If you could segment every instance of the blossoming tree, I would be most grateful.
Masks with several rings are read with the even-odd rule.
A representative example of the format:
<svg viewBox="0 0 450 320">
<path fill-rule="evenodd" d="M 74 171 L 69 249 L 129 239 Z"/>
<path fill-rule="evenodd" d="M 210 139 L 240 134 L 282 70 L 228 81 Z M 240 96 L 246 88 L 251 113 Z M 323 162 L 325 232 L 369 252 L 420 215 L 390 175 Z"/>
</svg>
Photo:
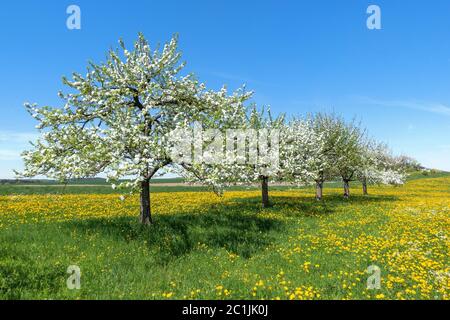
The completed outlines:
<svg viewBox="0 0 450 320">
<path fill-rule="evenodd" d="M 203 153 L 201 157 L 197 157 L 197 161 L 191 164 L 182 164 L 186 170 L 180 172 L 189 182 L 202 182 L 212 186 L 216 193 L 221 193 L 225 187 L 233 185 L 261 184 L 262 207 L 270 207 L 269 194 L 269 181 L 280 177 L 280 133 L 284 125 L 284 114 L 273 118 L 270 111 L 258 110 L 255 105 L 248 110 L 241 104 L 239 108 L 234 109 L 233 118 L 221 123 L 216 122 L 212 127 L 214 134 L 203 137 L 202 142 Z"/>
<path fill-rule="evenodd" d="M 37 127 L 42 133 L 42 137 L 33 144 L 33 150 L 23 152 L 25 170 L 20 174 L 27 177 L 43 175 L 63 181 L 72 178 L 92 177 L 104 172 L 113 187 L 126 188 L 140 192 L 140 221 L 144 224 L 152 223 L 150 201 L 150 180 L 161 169 L 173 163 L 168 147 L 170 147 L 169 133 L 181 125 L 188 125 L 195 121 L 207 123 L 213 123 L 215 119 L 233 116 L 233 110 L 237 109 L 250 95 L 246 93 L 228 94 L 226 88 L 217 92 L 209 90 L 192 75 L 179 75 L 185 63 L 180 63 L 181 54 L 177 50 L 177 38 L 175 37 L 160 50 L 152 50 L 142 34 L 140 34 L 132 51 L 128 51 L 121 40 L 119 50 L 110 50 L 106 63 L 98 64 L 90 63 L 86 76 L 74 72 L 72 81 L 64 77 L 62 82 L 70 88 L 69 93 L 59 93 L 60 98 L 65 102 L 63 107 L 38 107 L 34 104 L 26 104 L 26 108 L 39 123 Z"/>
<path fill-rule="evenodd" d="M 304 119 L 295 118 L 291 120 L 283 132 L 282 145 L 281 151 L 283 162 L 282 161 L 283 174 L 287 180 L 292 180 L 298 184 L 307 184 L 311 182 L 316 182 L 316 199 L 321 200 L 323 193 L 323 185 L 326 173 L 329 171 L 330 165 L 328 158 L 327 146 L 324 138 L 324 134 L 316 129 L 313 117 L 308 117 Z"/>
<path fill-rule="evenodd" d="M 247 181 L 254 183 L 259 183 L 261 186 L 261 199 L 262 207 L 265 208 L 272 206 L 269 199 L 269 184 L 270 180 L 278 180 L 282 177 L 281 168 L 282 156 L 281 149 L 284 142 L 280 137 L 285 129 L 285 115 L 281 114 L 276 117 L 273 116 L 270 109 L 258 111 L 256 107 L 253 107 L 248 118 L 247 123 L 249 130 L 254 130 L 258 136 L 257 153 L 257 161 L 254 163 L 249 163 L 236 173 L 239 177 L 239 171 L 244 171 Z"/>
<path fill-rule="evenodd" d="M 345 122 L 342 118 L 334 116 L 329 116 L 330 131 L 333 131 L 336 137 L 333 144 L 333 165 L 337 173 L 343 181 L 344 187 L 344 197 L 347 198 L 350 196 L 350 182 L 357 179 L 356 172 L 362 167 L 365 156 L 364 152 L 365 133 L 356 122 Z"/>
<path fill-rule="evenodd" d="M 362 184 L 362 190 L 364 195 L 368 195 L 368 184 L 383 184 L 400 185 L 404 183 L 405 175 L 396 165 L 396 157 L 393 157 L 390 153 L 387 146 L 372 139 L 369 139 L 363 146 L 362 152 L 364 156 L 363 156 L 361 164 L 356 171 L 356 175 L 358 179 Z"/>
<path fill-rule="evenodd" d="M 312 124 L 311 135 L 314 135 L 317 146 L 314 152 L 314 158 L 311 159 L 308 167 L 311 174 L 316 185 L 316 199 L 321 201 L 323 194 L 323 190 L 324 182 L 328 180 L 332 180 L 337 176 L 339 176 L 338 169 L 336 165 L 336 159 L 339 152 L 336 146 L 339 145 L 342 139 L 341 134 L 336 124 L 336 116 L 332 114 L 317 113 L 311 117 Z"/>
</svg>

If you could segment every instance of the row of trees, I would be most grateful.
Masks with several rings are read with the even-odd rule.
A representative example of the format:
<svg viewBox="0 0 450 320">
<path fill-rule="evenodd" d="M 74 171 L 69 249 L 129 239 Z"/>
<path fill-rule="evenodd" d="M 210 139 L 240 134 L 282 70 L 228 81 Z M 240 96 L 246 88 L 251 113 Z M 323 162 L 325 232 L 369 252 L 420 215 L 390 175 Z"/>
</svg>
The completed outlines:
<svg viewBox="0 0 450 320">
<path fill-rule="evenodd" d="M 249 129 L 265 130 L 269 135 L 274 134 L 279 135 L 278 144 L 274 146 L 270 155 L 273 159 L 255 164 L 232 162 L 225 161 L 218 164 L 210 164 L 201 162 L 186 170 L 178 171 L 190 181 L 208 183 L 213 185 L 216 190 L 221 190 L 227 186 L 238 184 L 261 184 L 262 202 L 263 207 L 270 206 L 268 185 L 270 181 L 278 183 L 282 182 L 300 185 L 314 184 L 316 188 L 316 199 L 321 201 L 323 194 L 324 182 L 342 180 L 344 189 L 344 197 L 348 198 L 350 194 L 350 181 L 361 181 L 364 195 L 368 195 L 368 184 L 387 184 L 398 185 L 403 184 L 407 171 L 413 167 L 418 165 L 414 160 L 404 156 L 394 157 L 386 145 L 370 138 L 356 121 L 346 122 L 342 117 L 332 114 L 319 113 L 286 121 L 284 114 L 276 118 L 271 117 L 270 111 L 266 114 L 253 107 L 247 118 L 239 122 L 238 130 Z M 251 143 L 249 138 L 246 146 Z M 247 114 L 243 108 L 242 113 Z"/>
<path fill-rule="evenodd" d="M 64 103 L 63 107 L 39 107 L 35 104 L 25 104 L 28 111 L 38 122 L 37 128 L 42 131 L 42 137 L 34 143 L 32 149 L 23 153 L 25 170 L 18 175 L 25 177 L 43 175 L 63 181 L 70 179 L 92 177 L 104 172 L 114 186 L 140 192 L 140 219 L 143 224 L 151 224 L 150 181 L 155 175 L 171 171 L 179 172 L 189 180 L 213 186 L 218 193 L 230 184 L 245 184 L 257 182 L 261 184 L 263 206 L 269 206 L 268 181 L 283 181 L 301 184 L 314 182 L 316 186 L 316 197 L 321 200 L 324 181 L 340 178 L 344 182 L 345 196 L 349 197 L 349 181 L 360 180 L 366 193 L 369 183 L 383 183 L 400 184 L 403 180 L 404 158 L 393 157 L 385 145 L 376 142 L 355 122 L 347 122 L 335 115 L 317 114 L 300 118 L 286 119 L 284 115 L 274 117 L 268 112 L 260 111 L 254 106 L 249 110 L 245 105 L 253 94 L 242 88 L 230 94 L 225 87 L 220 90 L 209 90 L 191 74 L 181 75 L 185 63 L 180 63 L 181 56 L 177 49 L 176 36 L 160 50 L 152 50 L 141 33 L 130 52 L 120 40 L 120 48 L 109 52 L 107 61 L 101 64 L 89 63 L 86 75 L 74 73 L 72 81 L 63 77 L 63 83 L 69 87 L 69 93 L 58 93 Z M 235 160 L 212 163 L 206 159 L 217 156 L 210 146 L 215 136 L 202 136 L 201 141 L 194 141 L 194 148 L 202 149 L 194 161 L 186 161 L 186 157 L 174 157 L 173 148 L 187 137 L 172 134 L 181 128 L 192 128 L 195 123 L 201 123 L 201 129 L 213 129 L 218 135 L 228 130 L 255 130 L 266 135 L 270 152 L 263 154 L 264 161 L 251 162 Z M 262 148 L 258 143 L 257 152 L 261 159 Z M 224 154 L 230 156 L 233 151 L 227 149 Z"/>
</svg>

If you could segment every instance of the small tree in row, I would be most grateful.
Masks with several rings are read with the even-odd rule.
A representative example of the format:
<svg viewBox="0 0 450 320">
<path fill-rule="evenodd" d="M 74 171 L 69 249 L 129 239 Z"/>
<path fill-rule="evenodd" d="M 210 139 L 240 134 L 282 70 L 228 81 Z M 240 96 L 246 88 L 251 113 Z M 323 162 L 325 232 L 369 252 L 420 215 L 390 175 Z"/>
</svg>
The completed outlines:
<svg viewBox="0 0 450 320">
<path fill-rule="evenodd" d="M 283 167 L 283 174 L 287 180 L 292 180 L 298 184 L 307 184 L 314 181 L 316 188 L 316 199 L 322 199 L 324 182 L 331 174 L 331 170 L 332 166 L 330 162 L 331 144 L 328 139 L 327 132 L 318 127 L 313 117 L 308 117 L 305 119 L 293 119 L 287 126 L 283 133 L 282 159 Z"/>
<path fill-rule="evenodd" d="M 261 186 L 261 202 L 263 207 L 269 207 L 269 180 L 279 180 L 281 175 L 279 160 L 280 133 L 283 129 L 284 123 L 284 114 L 274 118 L 269 109 L 260 111 L 254 105 L 249 109 L 242 107 L 232 126 L 214 126 L 215 137 L 209 139 L 204 137 L 202 141 L 203 155 L 194 160 L 192 164 L 183 164 L 183 168 L 189 169 L 178 172 L 189 181 L 211 185 L 217 193 L 221 193 L 225 187 L 236 185 L 242 185 L 257 184 Z M 212 152 L 208 152 L 208 146 L 212 144 L 214 148 Z M 215 157 L 220 157 L 219 161 L 208 161 Z"/>
<path fill-rule="evenodd" d="M 321 200 L 323 193 L 323 186 L 325 181 L 342 180 L 344 188 L 344 197 L 348 198 L 350 194 L 350 181 L 360 180 L 363 187 L 363 193 L 367 195 L 367 184 L 402 184 L 404 180 L 404 175 L 401 170 L 402 167 L 388 151 L 387 147 L 368 138 L 365 130 L 355 121 L 347 122 L 341 117 L 331 114 L 318 113 L 305 119 L 291 121 L 287 127 L 285 144 L 280 147 L 289 150 L 283 162 L 285 166 L 287 175 L 293 177 L 296 181 L 305 183 L 314 182 L 316 186 L 316 199 Z"/>
<path fill-rule="evenodd" d="M 375 140 L 369 140 L 362 145 L 362 152 L 364 156 L 362 164 L 356 172 L 358 180 L 361 181 L 363 194 L 368 195 L 368 184 L 384 184 L 399 185 L 403 184 L 406 176 L 405 167 L 397 165 L 397 157 L 393 156 L 385 144 L 376 142 Z"/>
</svg>

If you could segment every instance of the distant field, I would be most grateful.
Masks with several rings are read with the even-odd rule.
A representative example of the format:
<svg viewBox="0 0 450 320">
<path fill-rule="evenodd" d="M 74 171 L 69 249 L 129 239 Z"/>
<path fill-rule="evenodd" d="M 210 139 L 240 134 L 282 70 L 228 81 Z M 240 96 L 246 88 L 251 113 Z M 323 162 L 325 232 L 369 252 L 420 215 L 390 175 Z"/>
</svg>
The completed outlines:
<svg viewBox="0 0 450 320">
<path fill-rule="evenodd" d="M 0 195 L 55 194 L 120 194 L 128 192 L 121 190 L 113 190 L 110 185 L 103 179 L 87 179 L 83 180 L 77 180 L 71 181 L 66 185 L 59 184 L 54 181 L 46 180 L 28 180 L 15 182 L 11 181 L 7 183 L 0 183 Z M 152 179 L 151 191 L 156 193 L 163 192 L 173 192 L 212 191 L 208 186 L 196 186 L 184 184 L 182 178 L 174 178 L 170 179 Z M 436 172 L 425 174 L 418 172 L 410 175 L 408 180 L 413 180 L 427 178 L 437 178 L 450 176 L 449 172 Z M 271 190 L 287 190 L 304 189 L 295 185 L 275 185 L 273 183 L 270 187 Z M 260 186 L 237 186 L 228 188 L 229 191 L 234 191 L 257 190 Z M 327 182 L 324 188 L 339 188 L 342 184 L 339 182 Z M 351 186 L 354 188 L 360 188 L 359 182 L 352 182 Z"/>
<path fill-rule="evenodd" d="M 0 179 L 0 185 L 4 184 L 13 185 L 64 185 L 59 182 L 54 180 L 44 179 Z M 86 179 L 78 179 L 70 180 L 66 183 L 69 185 L 110 185 L 105 179 L 99 178 L 88 178 Z M 182 178 L 157 178 L 152 180 L 152 184 L 176 183 L 181 183 L 185 180 Z"/>
</svg>

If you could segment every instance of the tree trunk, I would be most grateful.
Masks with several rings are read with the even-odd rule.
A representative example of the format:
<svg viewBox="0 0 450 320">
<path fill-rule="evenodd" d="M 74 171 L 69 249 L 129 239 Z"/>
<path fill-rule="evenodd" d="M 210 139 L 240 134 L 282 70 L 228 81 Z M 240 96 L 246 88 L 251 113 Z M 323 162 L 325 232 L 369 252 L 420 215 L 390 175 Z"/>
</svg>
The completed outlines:
<svg viewBox="0 0 450 320">
<path fill-rule="evenodd" d="M 367 180 L 364 178 L 362 181 L 363 196 L 364 195 L 368 195 L 367 184 Z"/>
<path fill-rule="evenodd" d="M 348 182 L 348 180 L 344 180 L 344 196 L 345 198 L 349 198 L 350 194 L 349 180 Z"/>
<path fill-rule="evenodd" d="M 152 224 L 151 212 L 150 191 L 150 178 L 145 180 L 141 182 L 140 204 L 140 222 L 144 225 L 148 225 Z"/>
<path fill-rule="evenodd" d="M 323 181 L 316 181 L 316 200 L 321 200 L 323 195 Z"/>
<path fill-rule="evenodd" d="M 268 189 L 268 178 L 267 176 L 263 176 L 262 179 L 262 184 L 261 188 L 262 192 L 262 207 L 265 208 L 270 207 Z"/>
</svg>

